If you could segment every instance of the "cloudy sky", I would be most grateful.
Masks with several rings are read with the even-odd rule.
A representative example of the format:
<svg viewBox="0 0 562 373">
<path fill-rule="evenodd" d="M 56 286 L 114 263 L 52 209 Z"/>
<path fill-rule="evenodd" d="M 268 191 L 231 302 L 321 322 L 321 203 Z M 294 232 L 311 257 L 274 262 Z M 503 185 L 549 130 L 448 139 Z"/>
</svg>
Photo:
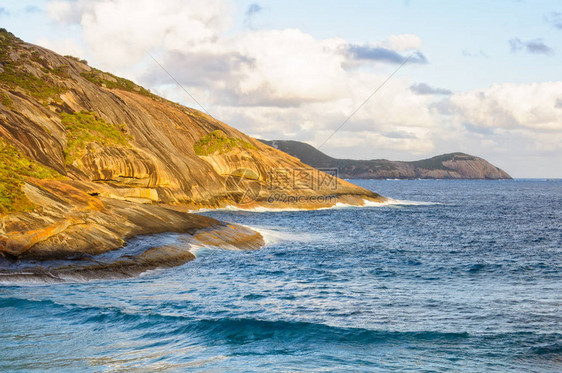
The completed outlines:
<svg viewBox="0 0 562 373">
<path fill-rule="evenodd" d="M 283 0 L 141 0 L 9 1 L 0 3 L 0 25 L 26 41 L 87 59 L 91 65 L 134 80 L 156 93 L 186 105 L 201 109 L 166 73 L 151 57 L 155 59 L 196 98 L 211 115 L 255 137 L 270 139 L 295 139 L 319 146 L 406 60 L 398 72 L 320 149 L 332 156 L 361 159 L 385 158 L 396 160 L 413 160 L 448 152 L 460 151 L 484 157 L 516 177 L 562 177 L 562 3 L 558 1 L 522 0 L 468 1 L 407 0 L 403 1 L 343 0 Z"/>
</svg>

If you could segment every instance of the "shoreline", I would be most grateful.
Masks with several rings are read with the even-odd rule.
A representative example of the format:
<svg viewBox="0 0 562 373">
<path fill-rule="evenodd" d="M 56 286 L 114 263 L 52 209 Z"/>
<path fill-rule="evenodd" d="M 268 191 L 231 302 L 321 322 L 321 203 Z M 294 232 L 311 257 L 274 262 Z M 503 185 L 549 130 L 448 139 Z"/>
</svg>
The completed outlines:
<svg viewBox="0 0 562 373">
<path fill-rule="evenodd" d="M 0 282 L 7 280 L 11 282 L 31 282 L 35 280 L 42 283 L 49 282 L 84 281 L 102 279 L 110 280 L 134 277 L 151 270 L 164 269 L 180 266 L 197 258 L 193 251 L 203 248 L 219 248 L 229 250 L 257 250 L 265 245 L 265 239 L 260 233 L 248 227 L 237 224 L 225 223 L 221 225 L 215 225 L 200 229 L 192 233 L 166 232 L 149 235 L 139 235 L 128 240 L 124 246 L 96 256 L 86 256 L 78 258 L 33 260 L 14 260 L 0 257 Z M 153 241 L 162 239 L 162 245 L 150 245 L 143 241 Z"/>
<path fill-rule="evenodd" d="M 38 207 L 30 211 L 3 216 L 0 229 L 0 278 L 7 276 L 25 278 L 31 277 L 49 279 L 56 281 L 69 276 L 100 278 L 131 277 L 151 269 L 172 267 L 181 265 L 195 258 L 189 249 L 191 245 L 241 250 L 256 250 L 265 244 L 262 234 L 250 228 L 218 220 L 195 213 L 222 209 L 238 209 L 248 211 L 248 208 L 266 211 L 276 209 L 280 211 L 295 210 L 302 211 L 337 208 L 344 206 L 364 206 L 369 203 L 384 203 L 389 200 L 379 196 L 375 199 L 370 195 L 348 194 L 335 195 L 335 199 L 325 200 L 332 202 L 319 204 L 301 203 L 294 205 L 276 202 L 270 203 L 260 200 L 248 205 L 234 205 L 226 199 L 220 201 L 212 208 L 205 207 L 196 211 L 186 204 L 175 205 L 144 203 L 102 196 L 91 192 L 91 183 L 66 180 L 47 180 L 29 179 L 24 186 L 25 195 Z M 184 238 L 181 244 L 151 246 L 133 255 L 104 260 L 102 255 L 124 251 L 133 242 L 141 237 L 172 233 L 181 234 Z"/>
</svg>

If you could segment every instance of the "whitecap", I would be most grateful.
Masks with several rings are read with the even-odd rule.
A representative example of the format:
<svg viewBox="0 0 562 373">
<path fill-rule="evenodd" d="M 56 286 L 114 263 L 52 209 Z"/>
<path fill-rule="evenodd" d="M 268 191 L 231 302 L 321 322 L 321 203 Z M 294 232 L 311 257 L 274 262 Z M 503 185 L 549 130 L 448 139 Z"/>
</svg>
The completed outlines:
<svg viewBox="0 0 562 373">
<path fill-rule="evenodd" d="M 252 212 L 264 213 L 267 212 L 288 212 L 311 211 L 337 209 L 353 208 L 374 207 L 397 206 L 420 206 L 439 205 L 443 204 L 439 202 L 423 201 L 399 200 L 400 199 L 387 198 L 385 201 L 379 202 L 364 199 L 362 205 L 357 205 L 338 202 L 332 206 L 324 207 L 320 207 L 316 209 L 289 207 L 277 207 L 273 208 L 262 206 L 257 206 L 247 207 L 230 205 L 220 208 L 212 209 L 206 208 L 191 212 L 193 213 L 199 213 L 215 211 L 229 211 Z"/>
<path fill-rule="evenodd" d="M 418 206 L 439 205 L 443 204 L 438 202 L 424 201 L 398 200 L 399 199 L 386 198 L 388 199 L 382 202 L 378 202 L 366 200 L 364 200 L 364 207 L 369 207 L 392 206 L 397 206 L 395 205 L 404 206 Z"/>
</svg>

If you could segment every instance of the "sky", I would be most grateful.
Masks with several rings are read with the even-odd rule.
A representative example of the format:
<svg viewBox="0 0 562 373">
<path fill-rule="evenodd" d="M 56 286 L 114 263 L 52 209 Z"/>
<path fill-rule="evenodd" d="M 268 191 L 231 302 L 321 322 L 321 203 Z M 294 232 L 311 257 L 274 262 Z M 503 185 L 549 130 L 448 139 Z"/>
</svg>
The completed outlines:
<svg viewBox="0 0 562 373">
<path fill-rule="evenodd" d="M 408 0 L 387 1 L 363 0 L 283 1 L 261 0 L 80 0 L 4 1 L 0 5 L 0 25 L 26 41 L 88 60 L 90 65 L 133 80 L 154 92 L 176 102 L 208 112 L 214 117 L 256 138 L 299 140 L 321 148 L 323 152 L 338 158 L 412 160 L 458 151 L 482 157 L 516 177 L 562 178 L 562 2 L 531 0 L 464 1 Z M 167 70 L 198 102 L 193 101 L 169 76 Z"/>
</svg>

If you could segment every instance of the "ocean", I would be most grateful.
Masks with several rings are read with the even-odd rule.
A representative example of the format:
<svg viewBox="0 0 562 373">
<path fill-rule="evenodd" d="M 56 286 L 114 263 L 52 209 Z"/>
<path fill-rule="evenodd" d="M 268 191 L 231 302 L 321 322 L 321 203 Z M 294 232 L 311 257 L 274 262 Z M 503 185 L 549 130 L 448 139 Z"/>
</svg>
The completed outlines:
<svg viewBox="0 0 562 373">
<path fill-rule="evenodd" d="M 264 234 L 268 244 L 258 251 L 235 251 L 201 247 L 194 249 L 197 259 L 180 267 L 150 271 L 135 278 L 115 280 L 76 280 L 61 282 L 16 282 L 0 279 L 0 371 L 168 372 L 185 371 L 226 372 L 341 372 L 562 372 L 562 180 L 520 180 L 497 181 L 391 180 L 351 180 L 357 184 L 399 201 L 394 204 L 356 208 L 338 208 L 314 211 L 253 212 L 224 210 L 203 212 L 212 217 L 253 227 Z M 154 245 L 176 239 L 173 233 L 141 238 L 136 244 Z"/>
</svg>

